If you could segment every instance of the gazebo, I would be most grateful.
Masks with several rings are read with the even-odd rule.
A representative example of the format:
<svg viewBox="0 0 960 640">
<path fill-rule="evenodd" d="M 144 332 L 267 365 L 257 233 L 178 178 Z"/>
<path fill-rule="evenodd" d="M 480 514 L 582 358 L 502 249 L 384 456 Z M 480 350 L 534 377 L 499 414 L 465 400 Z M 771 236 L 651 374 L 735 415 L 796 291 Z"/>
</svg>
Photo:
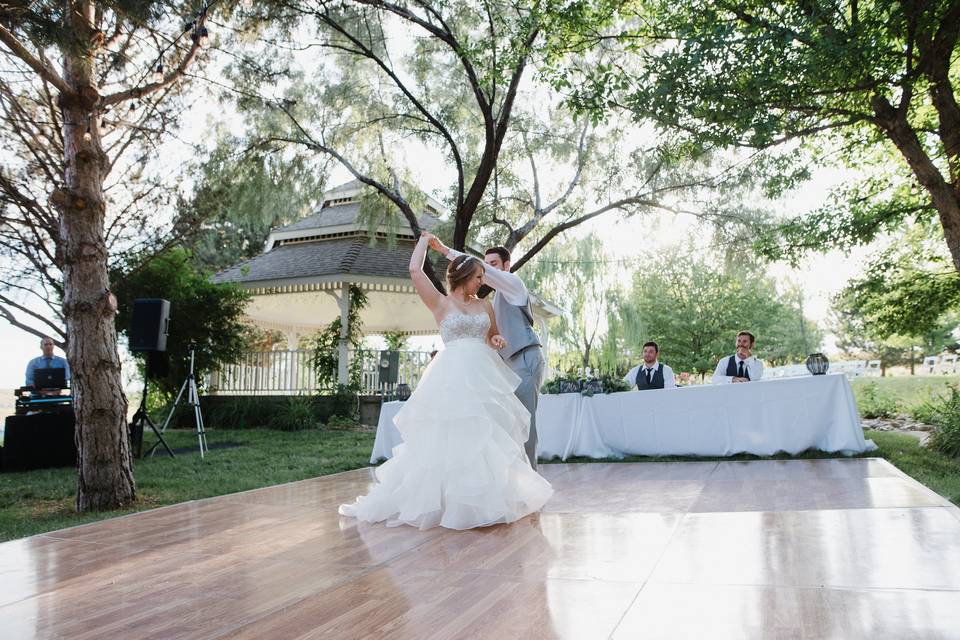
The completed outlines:
<svg viewBox="0 0 960 640">
<path fill-rule="evenodd" d="M 356 180 L 325 191 L 320 209 L 305 218 L 271 232 L 262 254 L 233 266 L 215 275 L 213 281 L 236 283 L 253 294 L 245 312 L 250 322 L 261 329 L 282 334 L 286 341 L 287 353 L 296 353 L 302 338 L 314 335 L 340 316 L 342 329 L 339 356 L 338 379 L 346 382 L 350 355 L 346 339 L 347 318 L 350 312 L 349 288 L 356 285 L 366 293 L 368 303 L 360 315 L 365 336 L 397 332 L 409 335 L 437 334 L 435 320 L 419 299 L 409 279 L 408 264 L 416 241 L 408 226 L 390 230 L 384 214 L 376 226 L 366 223 L 373 216 L 361 215 L 363 185 Z M 563 313 L 558 307 L 531 293 L 533 311 L 540 335 L 547 340 L 547 319 Z M 428 196 L 420 218 L 421 228 L 432 229 L 437 226 L 442 205 Z M 273 353 L 270 359 L 286 369 L 307 368 L 305 364 L 295 364 L 285 354 Z M 302 389 L 277 388 L 275 380 L 269 389 L 246 388 L 251 392 L 295 392 Z M 281 375 L 289 381 L 278 386 L 301 386 L 302 375 Z M 438 274 L 442 274 L 446 261 L 434 262 Z M 277 376 L 259 375 L 258 379 L 273 380 Z"/>
</svg>

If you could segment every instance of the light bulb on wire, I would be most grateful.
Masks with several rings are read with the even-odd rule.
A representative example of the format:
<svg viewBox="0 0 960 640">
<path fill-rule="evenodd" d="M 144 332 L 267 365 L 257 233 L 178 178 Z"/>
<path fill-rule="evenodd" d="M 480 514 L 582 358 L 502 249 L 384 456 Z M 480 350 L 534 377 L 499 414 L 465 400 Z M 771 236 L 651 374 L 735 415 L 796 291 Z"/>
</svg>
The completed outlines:
<svg viewBox="0 0 960 640">
<path fill-rule="evenodd" d="M 206 27 L 202 25 L 196 29 L 194 33 L 194 39 L 200 46 L 205 48 L 209 43 L 209 33 Z"/>
<path fill-rule="evenodd" d="M 164 76 L 162 63 L 158 63 L 152 75 L 153 82 L 158 84 L 163 82 Z"/>
</svg>

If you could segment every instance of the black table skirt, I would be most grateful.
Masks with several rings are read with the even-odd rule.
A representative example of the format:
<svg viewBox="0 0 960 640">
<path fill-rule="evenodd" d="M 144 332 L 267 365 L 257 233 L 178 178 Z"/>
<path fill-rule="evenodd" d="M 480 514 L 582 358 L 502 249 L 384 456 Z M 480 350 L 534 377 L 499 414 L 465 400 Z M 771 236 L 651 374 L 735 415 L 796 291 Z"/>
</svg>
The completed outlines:
<svg viewBox="0 0 960 640">
<path fill-rule="evenodd" d="M 43 413 L 30 415 L 8 416 L 5 421 L 4 444 L 2 454 L 3 471 L 17 471 L 53 467 L 75 467 L 77 454 L 74 436 L 74 415 L 71 411 L 52 413 Z"/>
</svg>

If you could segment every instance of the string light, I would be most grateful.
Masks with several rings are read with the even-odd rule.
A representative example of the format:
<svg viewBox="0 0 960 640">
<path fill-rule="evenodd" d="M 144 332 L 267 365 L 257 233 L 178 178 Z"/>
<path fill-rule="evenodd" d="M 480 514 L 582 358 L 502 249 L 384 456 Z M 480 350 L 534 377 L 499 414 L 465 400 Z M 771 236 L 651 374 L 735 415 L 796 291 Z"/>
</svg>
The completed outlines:
<svg viewBox="0 0 960 640">
<path fill-rule="evenodd" d="M 242 4 L 243 8 L 248 9 L 252 8 L 253 4 L 253 0 L 242 0 Z"/>
<path fill-rule="evenodd" d="M 161 50 L 158 57 L 156 67 L 142 77 L 149 77 L 154 84 L 162 84 L 165 79 L 163 65 L 163 54 L 170 48 L 176 45 L 180 38 L 187 34 L 196 45 L 205 48 L 210 44 L 210 32 L 203 23 L 211 6 L 215 4 L 220 0 L 202 1 L 200 10 L 185 20 L 181 35 Z M 249 8 L 253 6 L 252 0 L 241 0 L 244 7 Z M 129 110 L 134 110 L 132 105 Z"/>
<path fill-rule="evenodd" d="M 209 43 L 209 32 L 205 26 L 201 25 L 194 32 L 193 36 L 195 41 L 202 47 L 206 48 Z"/>
<path fill-rule="evenodd" d="M 86 142 L 91 142 L 92 140 L 91 122 L 91 118 L 88 114 L 86 125 L 86 130 L 83 135 L 83 140 Z"/>
</svg>

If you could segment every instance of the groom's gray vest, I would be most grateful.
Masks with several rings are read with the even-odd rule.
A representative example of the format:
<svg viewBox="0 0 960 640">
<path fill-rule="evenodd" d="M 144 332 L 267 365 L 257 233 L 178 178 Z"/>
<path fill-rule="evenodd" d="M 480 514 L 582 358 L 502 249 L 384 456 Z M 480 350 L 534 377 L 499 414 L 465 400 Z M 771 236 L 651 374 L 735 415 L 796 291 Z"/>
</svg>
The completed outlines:
<svg viewBox="0 0 960 640">
<path fill-rule="evenodd" d="M 493 302 L 494 311 L 499 332 L 507 342 L 507 347 L 500 352 L 504 359 L 508 359 L 522 350 L 532 345 L 541 346 L 540 340 L 533 328 L 534 321 L 529 299 L 523 307 L 508 303 L 503 295 L 495 294 Z"/>
</svg>

